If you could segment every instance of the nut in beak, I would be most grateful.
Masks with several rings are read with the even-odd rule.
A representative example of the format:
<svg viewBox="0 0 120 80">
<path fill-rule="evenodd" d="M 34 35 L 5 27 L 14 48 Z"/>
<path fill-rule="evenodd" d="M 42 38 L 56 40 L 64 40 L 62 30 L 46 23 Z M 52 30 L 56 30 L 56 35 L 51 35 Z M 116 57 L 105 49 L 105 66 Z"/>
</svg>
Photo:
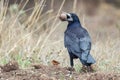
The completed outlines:
<svg viewBox="0 0 120 80">
<path fill-rule="evenodd" d="M 67 16 L 66 13 L 62 13 L 61 15 L 60 13 L 59 19 L 62 21 L 66 21 L 67 20 Z"/>
</svg>

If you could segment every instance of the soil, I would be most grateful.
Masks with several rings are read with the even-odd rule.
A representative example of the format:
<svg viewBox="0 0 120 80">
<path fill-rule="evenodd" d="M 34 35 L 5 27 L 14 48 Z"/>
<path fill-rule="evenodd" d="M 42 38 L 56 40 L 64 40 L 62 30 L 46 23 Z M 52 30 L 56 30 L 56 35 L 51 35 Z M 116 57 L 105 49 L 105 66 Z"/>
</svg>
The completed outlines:
<svg viewBox="0 0 120 80">
<path fill-rule="evenodd" d="M 20 69 L 17 63 L 18 62 L 9 62 L 9 63 L 2 66 L 0 66 L 1 67 L 0 76 L 0 80 L 120 80 L 120 74 L 116 73 L 110 73 L 102 72 L 86 73 L 78 73 L 74 71 L 73 70 L 73 74 L 72 75 L 68 74 L 70 73 L 69 69 L 70 68 L 64 67 L 63 68 L 58 65 L 48 66 L 47 66 L 40 64 L 34 64 L 33 63 L 32 68 L 28 69 Z"/>
</svg>

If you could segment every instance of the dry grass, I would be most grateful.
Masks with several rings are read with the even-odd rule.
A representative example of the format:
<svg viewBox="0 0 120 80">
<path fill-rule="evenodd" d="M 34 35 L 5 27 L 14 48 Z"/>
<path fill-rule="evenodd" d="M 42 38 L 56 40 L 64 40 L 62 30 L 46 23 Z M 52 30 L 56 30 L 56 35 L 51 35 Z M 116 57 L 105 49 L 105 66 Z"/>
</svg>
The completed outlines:
<svg viewBox="0 0 120 80">
<path fill-rule="evenodd" d="M 19 11 L 19 8 L 18 7 L 22 4 L 11 6 L 10 8 L 6 7 L 8 6 L 8 2 L 2 2 L 5 0 L 1 0 L 0 3 L 0 58 L 1 64 L 4 64 L 10 60 L 17 60 L 21 66 L 23 68 L 27 66 L 32 63 L 37 63 L 37 62 L 49 65 L 51 65 L 51 61 L 54 60 L 55 60 L 59 61 L 61 66 L 69 66 L 69 57 L 67 53 L 67 51 L 64 47 L 63 43 L 63 31 L 65 30 L 61 30 L 61 26 L 65 26 L 68 24 L 66 23 L 61 23 L 61 22 L 57 20 L 57 18 L 62 9 L 65 2 L 65 0 L 63 0 L 63 1 L 58 11 L 59 12 L 53 13 L 52 11 L 48 11 L 44 14 L 41 14 L 43 10 L 45 4 L 45 0 L 41 0 L 40 3 L 36 3 L 30 16 L 27 16 L 24 10 L 23 10 L 28 1 L 29 0 L 26 0 L 26 4 L 25 2 L 24 5 Z M 96 64 L 98 67 L 97 69 L 101 71 L 111 71 L 120 72 L 120 47 L 120 39 L 119 37 L 115 39 L 110 38 L 106 38 L 106 35 L 105 37 L 105 41 L 100 40 L 96 41 L 98 39 L 100 39 L 101 38 L 97 36 L 99 35 L 96 35 L 94 44 L 93 44 L 91 53 L 95 58 L 97 62 Z M 46 24 L 50 26 L 49 30 L 41 31 L 45 24 Z M 76 60 L 76 70 L 78 67 L 77 65 L 80 64 L 78 60 Z M 73 7 L 73 11 L 75 11 L 76 6 L 74 5 Z M 47 19 L 41 20 L 44 18 L 49 15 L 50 15 Z M 93 32 L 91 30 L 91 36 L 92 34 L 92 33 L 96 34 L 96 32 Z M 76 1 L 78 0 L 75 0 L 74 4 L 78 3 Z M 51 7 L 52 9 L 53 5 L 51 2 Z M 85 22 L 83 21 L 81 22 L 85 24 Z M 103 33 L 101 32 L 97 32 L 98 33 Z M 53 22 L 50 21 L 52 20 Z"/>
</svg>

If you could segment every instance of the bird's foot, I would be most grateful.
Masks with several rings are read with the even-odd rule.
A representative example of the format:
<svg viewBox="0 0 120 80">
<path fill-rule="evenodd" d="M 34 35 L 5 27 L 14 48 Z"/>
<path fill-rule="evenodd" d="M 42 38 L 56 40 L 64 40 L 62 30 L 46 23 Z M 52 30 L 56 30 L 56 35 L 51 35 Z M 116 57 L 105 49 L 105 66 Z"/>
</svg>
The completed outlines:
<svg viewBox="0 0 120 80">
<path fill-rule="evenodd" d="M 90 72 L 96 72 L 96 67 L 92 65 L 91 66 L 87 66 L 87 71 Z"/>
<path fill-rule="evenodd" d="M 74 71 L 76 70 L 72 67 L 66 67 L 65 66 L 66 70 L 70 71 Z"/>
<path fill-rule="evenodd" d="M 92 67 L 94 66 L 83 66 L 81 70 L 79 71 L 84 73 L 88 73 L 91 72 L 89 73 L 94 72 L 97 71 Z"/>
<path fill-rule="evenodd" d="M 73 67 L 65 67 L 67 71 L 68 69 L 69 72 L 66 76 L 72 77 L 73 73 L 75 70 Z"/>
<path fill-rule="evenodd" d="M 82 66 L 81 70 L 80 71 L 80 72 L 85 73 L 87 72 L 87 66 Z"/>
</svg>

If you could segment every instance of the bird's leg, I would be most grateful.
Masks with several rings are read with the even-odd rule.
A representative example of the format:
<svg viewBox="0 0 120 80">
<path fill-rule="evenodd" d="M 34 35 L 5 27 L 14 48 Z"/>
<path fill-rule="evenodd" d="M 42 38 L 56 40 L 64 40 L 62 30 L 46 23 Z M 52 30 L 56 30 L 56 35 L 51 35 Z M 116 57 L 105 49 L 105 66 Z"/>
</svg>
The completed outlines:
<svg viewBox="0 0 120 80">
<path fill-rule="evenodd" d="M 70 57 L 70 66 L 71 64 L 70 74 L 72 74 L 74 63 L 73 64 L 73 59 L 74 58 Z"/>
<path fill-rule="evenodd" d="M 70 72 L 70 76 L 71 74 L 72 76 L 73 66 L 71 66 Z"/>
<path fill-rule="evenodd" d="M 87 65 L 88 72 L 94 72 L 96 70 L 94 70 L 92 65 L 88 66 Z"/>
</svg>

